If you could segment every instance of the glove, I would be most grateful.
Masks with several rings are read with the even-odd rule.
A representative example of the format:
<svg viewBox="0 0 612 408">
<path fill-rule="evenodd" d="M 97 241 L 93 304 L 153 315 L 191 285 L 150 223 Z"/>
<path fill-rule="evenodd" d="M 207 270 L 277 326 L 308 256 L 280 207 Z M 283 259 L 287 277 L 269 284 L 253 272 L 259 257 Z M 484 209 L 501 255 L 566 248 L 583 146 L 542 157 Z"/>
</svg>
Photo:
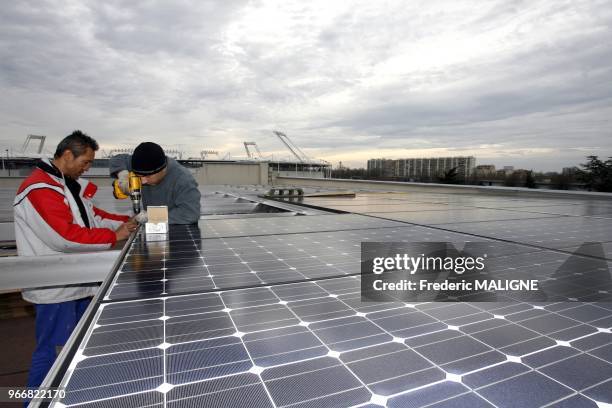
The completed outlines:
<svg viewBox="0 0 612 408">
<path fill-rule="evenodd" d="M 148 220 L 148 216 L 146 211 L 141 211 L 141 212 L 137 214 L 134 218 L 138 223 L 143 224 L 147 222 Z"/>
<path fill-rule="evenodd" d="M 125 195 L 129 195 L 130 191 L 129 182 L 129 171 L 127 170 L 122 170 L 117 174 L 117 178 L 118 184 L 121 190 Z"/>
</svg>

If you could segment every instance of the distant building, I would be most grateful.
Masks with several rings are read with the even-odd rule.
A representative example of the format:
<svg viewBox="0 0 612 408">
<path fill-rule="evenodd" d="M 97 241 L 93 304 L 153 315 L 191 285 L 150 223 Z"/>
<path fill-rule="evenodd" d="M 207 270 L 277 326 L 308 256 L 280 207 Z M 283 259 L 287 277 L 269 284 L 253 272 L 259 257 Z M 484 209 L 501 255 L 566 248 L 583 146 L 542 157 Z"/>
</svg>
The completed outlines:
<svg viewBox="0 0 612 408">
<path fill-rule="evenodd" d="M 509 175 L 513 173 L 514 171 L 514 166 L 504 166 L 503 169 L 503 174 L 505 175 Z"/>
<path fill-rule="evenodd" d="M 512 173 L 520 177 L 521 178 L 525 178 L 530 171 L 531 170 L 523 169 L 517 169 L 512 172 Z"/>
<path fill-rule="evenodd" d="M 493 176 L 496 174 L 496 170 L 495 165 L 479 165 L 475 167 L 476 176 L 481 177 L 488 177 Z"/>
<path fill-rule="evenodd" d="M 452 169 L 456 169 L 457 176 L 461 179 L 467 179 L 473 175 L 475 166 L 475 158 L 471 156 L 467 157 L 461 156 L 456 157 L 428 158 L 420 158 L 398 159 L 396 167 L 398 177 L 420 179 L 433 179 L 442 175 Z"/>
<path fill-rule="evenodd" d="M 576 175 L 577 171 L 577 168 L 575 167 L 564 167 L 562 170 L 562 175 L 571 176 L 572 176 Z"/>
<path fill-rule="evenodd" d="M 395 161 L 391 159 L 380 158 L 382 159 L 372 159 L 368 160 L 367 165 L 367 169 L 369 173 L 375 176 L 382 177 L 395 177 Z"/>
<path fill-rule="evenodd" d="M 466 179 L 470 177 L 474 174 L 475 163 L 476 159 L 472 156 L 459 156 L 457 157 L 425 158 L 413 158 L 392 160 L 390 159 L 372 159 L 368 160 L 368 168 L 370 174 L 388 177 L 410 178 L 418 180 L 431 179 L 441 176 L 448 171 L 455 168 L 459 179 Z"/>
</svg>

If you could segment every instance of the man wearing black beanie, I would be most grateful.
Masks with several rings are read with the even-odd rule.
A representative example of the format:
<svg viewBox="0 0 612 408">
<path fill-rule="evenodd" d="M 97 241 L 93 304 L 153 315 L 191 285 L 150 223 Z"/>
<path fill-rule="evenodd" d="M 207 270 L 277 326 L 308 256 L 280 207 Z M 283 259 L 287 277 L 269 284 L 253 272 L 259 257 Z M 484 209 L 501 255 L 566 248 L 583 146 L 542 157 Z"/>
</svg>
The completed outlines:
<svg viewBox="0 0 612 408">
<path fill-rule="evenodd" d="M 175 160 L 166 156 L 161 146 L 151 142 L 145 142 L 138 145 L 131 156 L 124 154 L 113 156 L 110 161 L 110 172 L 111 176 L 119 179 L 120 185 L 127 195 L 128 189 L 127 182 L 129 171 L 134 171 L 142 180 L 142 203 L 145 209 L 151 205 L 156 206 L 163 205 L 168 207 L 169 224 L 187 224 L 196 223 L 200 216 L 200 194 L 197 183 L 192 174 Z"/>
</svg>

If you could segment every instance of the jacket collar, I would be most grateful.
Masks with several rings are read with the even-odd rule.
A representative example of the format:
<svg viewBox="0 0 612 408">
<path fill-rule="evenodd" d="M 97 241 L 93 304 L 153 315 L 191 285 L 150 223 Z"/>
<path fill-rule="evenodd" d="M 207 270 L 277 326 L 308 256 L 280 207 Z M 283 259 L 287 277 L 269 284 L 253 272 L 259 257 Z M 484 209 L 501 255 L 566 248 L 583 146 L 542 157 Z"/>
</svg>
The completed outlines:
<svg viewBox="0 0 612 408">
<path fill-rule="evenodd" d="M 61 172 L 49 159 L 50 158 L 42 158 L 38 163 L 37 161 L 36 167 L 60 179 L 64 178 L 62 173 Z"/>
<path fill-rule="evenodd" d="M 75 180 L 65 177 L 57 167 L 52 163 L 50 159 L 45 157 L 36 163 L 36 167 L 45 172 L 55 177 L 64 185 L 69 187 L 72 192 L 84 197 L 90 199 L 96 194 L 98 187 L 93 183 L 87 180 L 79 178 Z M 75 186 L 77 183 L 80 187 Z"/>
</svg>

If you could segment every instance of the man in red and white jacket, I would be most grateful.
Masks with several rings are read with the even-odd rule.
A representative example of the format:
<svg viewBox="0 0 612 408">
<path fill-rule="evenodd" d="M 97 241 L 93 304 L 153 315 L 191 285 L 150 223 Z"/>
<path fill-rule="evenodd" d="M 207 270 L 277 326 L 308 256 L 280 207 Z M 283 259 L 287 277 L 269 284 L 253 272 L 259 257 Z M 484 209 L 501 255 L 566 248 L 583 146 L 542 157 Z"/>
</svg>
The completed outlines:
<svg viewBox="0 0 612 408">
<path fill-rule="evenodd" d="M 72 252 L 96 251 L 109 249 L 118 241 L 127 239 L 132 231 L 137 228 L 137 223 L 128 216 L 108 213 L 94 206 L 91 200 L 97 189 L 94 184 L 78 178 L 92 165 L 98 145 L 94 139 L 79 131 L 75 131 L 61 141 L 56 150 L 53 160 L 43 159 L 19 188 L 14 201 L 14 218 L 18 256 L 33 256 Z M 74 285 L 61 285 L 43 288 L 23 289 L 22 298 L 35 304 L 36 314 L 36 348 L 33 354 L 28 383 L 28 387 L 39 387 L 56 357 L 56 348 L 64 345 L 98 287 L 97 283 Z"/>
</svg>

